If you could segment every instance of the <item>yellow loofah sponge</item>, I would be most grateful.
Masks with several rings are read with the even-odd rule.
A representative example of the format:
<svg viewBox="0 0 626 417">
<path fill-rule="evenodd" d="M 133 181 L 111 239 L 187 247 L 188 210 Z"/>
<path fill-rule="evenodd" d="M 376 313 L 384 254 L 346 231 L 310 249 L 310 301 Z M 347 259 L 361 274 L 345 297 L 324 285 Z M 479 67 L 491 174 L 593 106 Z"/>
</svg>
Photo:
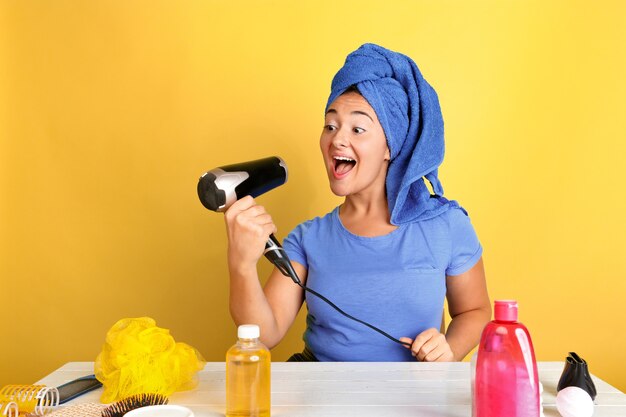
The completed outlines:
<svg viewBox="0 0 626 417">
<path fill-rule="evenodd" d="M 154 319 L 148 317 L 120 319 L 108 332 L 102 351 L 95 360 L 94 371 L 97 379 L 103 383 L 104 391 L 101 397 L 103 404 L 120 400 L 134 394 L 156 393 L 168 396 L 174 392 L 192 389 L 197 385 L 196 373 L 204 367 L 205 361 L 197 350 L 184 343 L 176 343 L 167 329 L 157 327 Z"/>
</svg>

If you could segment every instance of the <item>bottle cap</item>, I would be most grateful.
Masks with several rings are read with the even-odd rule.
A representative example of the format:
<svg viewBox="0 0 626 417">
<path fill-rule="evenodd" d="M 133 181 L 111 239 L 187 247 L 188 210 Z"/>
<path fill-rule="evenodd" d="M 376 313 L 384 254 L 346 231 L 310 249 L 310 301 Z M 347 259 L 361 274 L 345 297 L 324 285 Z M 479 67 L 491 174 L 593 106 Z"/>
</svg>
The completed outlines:
<svg viewBox="0 0 626 417">
<path fill-rule="evenodd" d="M 243 339 L 250 339 L 259 338 L 260 334 L 260 330 L 258 325 L 250 324 L 246 324 L 244 325 L 240 325 L 238 328 L 238 338 Z"/>
<path fill-rule="evenodd" d="M 495 300 L 494 314 L 495 320 L 500 321 L 512 322 L 516 322 L 518 318 L 518 306 L 517 301 L 511 300 Z"/>
</svg>

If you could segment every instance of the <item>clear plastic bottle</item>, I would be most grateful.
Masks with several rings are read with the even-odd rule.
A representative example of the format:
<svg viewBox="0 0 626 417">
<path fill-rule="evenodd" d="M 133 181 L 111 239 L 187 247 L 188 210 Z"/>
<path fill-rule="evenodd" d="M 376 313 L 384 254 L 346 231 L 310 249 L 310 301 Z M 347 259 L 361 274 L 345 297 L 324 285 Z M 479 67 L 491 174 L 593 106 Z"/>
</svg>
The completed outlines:
<svg viewBox="0 0 626 417">
<path fill-rule="evenodd" d="M 226 417 L 269 417 L 271 404 L 270 396 L 271 390 L 271 353 L 259 340 L 260 332 L 258 325 L 240 325 L 238 329 L 238 342 L 228 350 L 226 356 Z"/>
<path fill-rule="evenodd" d="M 517 321 L 518 309 L 516 301 L 495 301 L 495 320 L 488 323 L 482 333 L 477 355 L 475 385 L 474 390 L 474 401 L 476 417 L 540 417 L 539 385 L 536 361 L 530 335 L 525 326 Z"/>
</svg>

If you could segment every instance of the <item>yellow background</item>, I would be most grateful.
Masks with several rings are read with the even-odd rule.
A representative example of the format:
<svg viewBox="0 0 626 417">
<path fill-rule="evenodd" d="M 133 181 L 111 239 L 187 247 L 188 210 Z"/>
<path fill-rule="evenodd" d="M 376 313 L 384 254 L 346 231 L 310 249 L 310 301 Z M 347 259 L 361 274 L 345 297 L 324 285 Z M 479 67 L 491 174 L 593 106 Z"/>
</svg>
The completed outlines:
<svg viewBox="0 0 626 417">
<path fill-rule="evenodd" d="M 106 332 L 119 318 L 149 315 L 180 340 L 197 347 L 209 361 L 221 361 L 236 335 L 227 307 L 226 241 L 222 216 L 203 209 L 195 191 L 201 173 L 216 166 L 280 154 L 291 168 L 288 184 L 257 199 L 272 213 L 282 238 L 301 221 L 330 211 L 340 201 L 330 193 L 317 145 L 330 81 L 347 54 L 364 42 L 375 42 L 413 57 L 439 95 L 446 125 L 447 155 L 440 172 L 447 197 L 459 200 L 469 212 L 483 245 L 491 298 L 516 298 L 520 305 L 520 320 L 529 327 L 539 360 L 561 360 L 572 350 L 589 361 L 593 373 L 626 391 L 624 318 L 626 311 L 626 202 L 625 191 L 626 3 L 619 1 L 353 1 L 119 1 L 1 0 L 0 17 L 0 384 L 34 382 L 68 361 L 91 361 L 98 355 Z M 272 352 L 278 362 L 302 347 L 303 313 L 285 341 Z M 266 276 L 270 266 L 262 259 L 259 274 Z"/>
</svg>

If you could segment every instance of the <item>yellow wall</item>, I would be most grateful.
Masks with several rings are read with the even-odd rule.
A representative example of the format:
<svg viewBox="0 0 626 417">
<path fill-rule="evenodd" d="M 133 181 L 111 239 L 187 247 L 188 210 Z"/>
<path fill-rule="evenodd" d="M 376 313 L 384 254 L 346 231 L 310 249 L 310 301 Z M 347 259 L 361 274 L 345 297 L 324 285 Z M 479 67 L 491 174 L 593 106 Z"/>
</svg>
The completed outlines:
<svg viewBox="0 0 626 417">
<path fill-rule="evenodd" d="M 458 199 L 467 208 L 482 241 L 491 297 L 519 299 L 521 320 L 530 328 L 539 360 L 561 360 L 572 350 L 587 359 L 593 372 L 626 391 L 624 319 L 626 287 L 626 199 L 624 195 L 626 145 L 626 4 L 620 1 L 400 1 L 389 7 L 380 1 L 160 1 L 0 0 L 0 277 L 1 281 L 0 384 L 33 382 L 68 361 L 88 361 L 96 358 L 108 328 L 119 318 L 150 315 L 177 338 L 198 348 L 211 361 L 220 361 L 235 337 L 227 306 L 226 243 L 222 216 L 203 209 L 194 190 L 201 173 L 216 166 L 277 154 L 289 162 L 289 183 L 259 199 L 273 215 L 282 238 L 299 222 L 330 210 L 339 202 L 329 191 L 317 145 L 331 79 L 347 54 L 366 41 L 379 43 L 412 56 L 439 94 L 446 124 L 447 156 L 440 173 L 448 197 Z M 273 354 L 280 361 L 299 348 L 304 315 Z M 270 271 L 265 260 L 259 265 L 262 276 Z"/>
</svg>

